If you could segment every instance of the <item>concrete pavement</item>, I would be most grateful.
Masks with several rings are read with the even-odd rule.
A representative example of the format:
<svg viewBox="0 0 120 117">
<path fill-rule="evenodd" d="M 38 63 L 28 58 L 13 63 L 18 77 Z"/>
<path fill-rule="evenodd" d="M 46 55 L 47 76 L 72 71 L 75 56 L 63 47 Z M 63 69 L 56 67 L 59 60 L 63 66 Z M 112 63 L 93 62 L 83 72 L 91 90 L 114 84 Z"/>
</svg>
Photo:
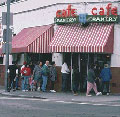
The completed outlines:
<svg viewBox="0 0 120 117">
<path fill-rule="evenodd" d="M 100 96 L 96 96 L 94 95 L 90 97 L 86 97 L 85 93 L 79 93 L 79 95 L 78 96 L 74 96 L 72 92 L 68 92 L 66 93 L 60 92 L 52 93 L 48 91 L 48 92 L 32 91 L 24 92 L 20 90 L 12 91 L 12 90 L 9 92 L 5 92 L 4 87 L 1 87 L 0 85 L 0 94 L 4 96 L 20 97 L 29 98 L 36 98 L 43 99 L 58 100 L 70 101 L 83 102 L 104 102 L 109 101 L 107 102 L 112 101 L 120 101 L 120 95 L 114 95 L 112 94 L 108 96 L 104 95 Z"/>
</svg>

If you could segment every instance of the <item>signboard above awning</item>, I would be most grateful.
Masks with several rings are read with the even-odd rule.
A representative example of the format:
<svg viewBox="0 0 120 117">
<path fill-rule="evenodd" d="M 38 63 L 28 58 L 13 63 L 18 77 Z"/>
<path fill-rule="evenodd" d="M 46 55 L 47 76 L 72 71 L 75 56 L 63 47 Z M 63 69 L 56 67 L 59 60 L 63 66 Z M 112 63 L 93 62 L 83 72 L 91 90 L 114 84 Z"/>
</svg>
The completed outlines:
<svg viewBox="0 0 120 117">
<path fill-rule="evenodd" d="M 84 22 L 93 23 L 93 22 L 96 23 L 104 23 L 102 22 L 107 23 L 107 22 L 110 23 L 118 23 L 119 21 L 119 16 L 117 15 L 118 16 L 110 15 L 109 16 L 103 15 L 84 15 L 86 16 L 83 15 L 81 16 L 72 17 L 62 18 L 64 17 L 60 18 L 54 18 L 54 22 L 59 25 L 59 24 L 74 23 L 83 23 L 83 21 L 84 19 Z"/>
<path fill-rule="evenodd" d="M 54 22 L 57 24 L 75 23 L 94 23 L 92 22 L 97 23 L 118 23 L 120 18 L 119 18 L 120 16 L 118 15 L 118 11 L 117 7 L 113 6 L 112 7 L 112 3 L 108 3 L 106 7 L 106 8 L 101 7 L 99 8 L 95 7 L 91 10 L 91 14 L 93 15 L 88 15 L 87 13 L 81 14 L 78 15 L 77 13 L 77 9 L 73 8 L 72 9 L 72 5 L 68 5 L 68 8 L 66 9 L 61 10 L 57 10 L 56 15 L 55 19 L 54 17 Z"/>
<path fill-rule="evenodd" d="M 92 23 L 93 22 L 97 23 L 101 23 L 105 22 L 104 23 L 108 22 L 111 23 L 109 22 L 114 23 L 118 23 L 119 21 L 119 16 L 117 15 L 118 16 L 112 15 L 107 16 L 105 15 L 87 15 L 86 18 L 86 22 L 88 22 Z"/>
</svg>

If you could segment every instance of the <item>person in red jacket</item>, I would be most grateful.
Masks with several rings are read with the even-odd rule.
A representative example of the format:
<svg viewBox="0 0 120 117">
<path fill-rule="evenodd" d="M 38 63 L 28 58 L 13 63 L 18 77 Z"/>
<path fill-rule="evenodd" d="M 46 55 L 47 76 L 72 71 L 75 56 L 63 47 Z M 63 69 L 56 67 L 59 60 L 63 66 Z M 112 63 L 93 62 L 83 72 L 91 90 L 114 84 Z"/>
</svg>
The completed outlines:
<svg viewBox="0 0 120 117">
<path fill-rule="evenodd" d="M 21 73 L 24 78 L 24 84 L 23 88 L 24 90 L 22 91 L 28 91 L 29 85 L 29 79 L 31 76 L 31 70 L 28 64 L 26 64 L 24 68 L 21 69 Z"/>
</svg>

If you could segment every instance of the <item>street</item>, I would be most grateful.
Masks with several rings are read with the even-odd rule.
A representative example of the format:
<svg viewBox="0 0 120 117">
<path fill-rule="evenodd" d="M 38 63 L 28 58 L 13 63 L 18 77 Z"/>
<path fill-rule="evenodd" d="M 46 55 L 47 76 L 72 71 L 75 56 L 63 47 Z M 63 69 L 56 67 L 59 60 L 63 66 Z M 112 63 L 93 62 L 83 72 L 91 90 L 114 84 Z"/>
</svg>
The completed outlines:
<svg viewBox="0 0 120 117">
<path fill-rule="evenodd" d="M 5 96 L 0 96 L 0 117 L 120 117 L 120 101 L 103 102 L 97 103 L 99 102 L 84 102 L 86 103 L 80 102 L 69 101 L 59 100 L 46 99 L 28 98 L 15 97 Z"/>
</svg>

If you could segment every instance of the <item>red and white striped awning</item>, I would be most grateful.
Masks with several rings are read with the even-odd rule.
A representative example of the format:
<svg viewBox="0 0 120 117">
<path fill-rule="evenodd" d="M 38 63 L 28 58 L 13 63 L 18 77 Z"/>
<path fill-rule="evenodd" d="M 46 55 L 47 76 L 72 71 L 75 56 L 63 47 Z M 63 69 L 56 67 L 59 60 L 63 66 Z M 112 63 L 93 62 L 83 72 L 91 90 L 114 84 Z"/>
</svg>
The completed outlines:
<svg viewBox="0 0 120 117">
<path fill-rule="evenodd" d="M 23 29 L 23 30 L 14 37 L 13 36 L 12 45 L 12 53 L 30 52 L 33 53 L 49 53 L 48 46 L 49 45 L 54 33 L 54 30 L 53 25 L 46 25 L 44 26 L 40 26 L 28 28 Z"/>
<path fill-rule="evenodd" d="M 106 53 L 113 53 L 113 49 L 114 35 L 114 24 L 110 24 L 106 23 L 107 24 L 101 23 L 92 23 L 85 27 L 84 27 L 80 24 L 68 24 L 59 26 L 49 46 L 50 52 L 89 52 Z"/>
</svg>

